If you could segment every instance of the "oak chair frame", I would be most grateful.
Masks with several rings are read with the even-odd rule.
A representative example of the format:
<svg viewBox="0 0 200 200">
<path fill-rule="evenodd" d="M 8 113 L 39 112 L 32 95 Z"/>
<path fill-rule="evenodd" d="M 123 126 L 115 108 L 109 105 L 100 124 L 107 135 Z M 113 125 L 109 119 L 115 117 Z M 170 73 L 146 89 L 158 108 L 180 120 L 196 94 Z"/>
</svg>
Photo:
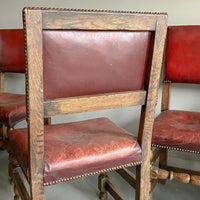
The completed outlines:
<svg viewBox="0 0 200 200">
<path fill-rule="evenodd" d="M 26 81 L 27 89 L 27 111 L 29 155 L 30 197 L 21 180 L 19 170 L 14 170 L 15 193 L 20 195 L 22 199 L 45 200 L 45 194 L 43 180 L 44 137 L 44 129 L 43 118 L 48 117 L 67 114 L 93 111 L 114 108 L 142 105 L 138 139 L 142 149 L 142 165 L 137 167 L 137 178 L 134 182 L 136 187 L 136 200 L 146 200 L 149 198 L 151 162 L 150 161 L 151 139 L 152 129 L 154 120 L 155 108 L 157 101 L 157 92 L 159 84 L 160 74 L 167 28 L 167 15 L 164 13 L 144 13 L 104 11 L 71 10 L 63 9 L 51 9 L 25 8 L 23 12 L 24 16 L 25 44 L 26 42 L 26 63 L 27 77 Z M 153 45 L 148 59 L 147 82 L 144 90 L 134 92 L 134 91 L 127 92 L 113 93 L 98 95 L 76 97 L 51 100 L 43 100 L 43 77 L 42 46 L 42 29 L 51 29 L 102 30 L 109 30 L 150 31 L 154 32 L 151 42 Z M 112 186 L 109 181 L 106 173 L 101 173 L 99 180 L 99 190 L 104 194 L 108 190 L 115 199 L 123 199 Z M 104 196 L 99 197 L 106 200 L 106 195 Z"/>
</svg>

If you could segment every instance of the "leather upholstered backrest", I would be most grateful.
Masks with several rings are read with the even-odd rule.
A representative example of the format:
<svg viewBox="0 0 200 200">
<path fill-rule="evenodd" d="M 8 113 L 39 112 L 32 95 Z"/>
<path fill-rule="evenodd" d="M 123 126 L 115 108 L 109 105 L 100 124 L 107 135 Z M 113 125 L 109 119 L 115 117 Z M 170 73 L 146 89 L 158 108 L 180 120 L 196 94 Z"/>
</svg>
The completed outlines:
<svg viewBox="0 0 200 200">
<path fill-rule="evenodd" d="M 173 82 L 184 83 L 200 83 L 200 26 L 170 26 L 172 27 L 168 27 L 167 42 L 166 54 L 165 71 L 165 80 L 168 80 Z"/>
<path fill-rule="evenodd" d="M 59 31 L 52 30 L 50 31 L 43 31 L 43 54 L 44 76 L 44 99 L 51 99 L 87 95 L 139 90 L 144 89 L 144 82 L 149 51 L 151 34 L 150 32 L 136 31 L 99 31 L 63 30 Z"/>
<path fill-rule="evenodd" d="M 24 49 L 24 40 L 23 29 L 3 29 L 5 30 L 0 30 L 0 71 L 3 72 L 8 72 L 23 73 L 25 72 L 25 68 Z"/>
</svg>

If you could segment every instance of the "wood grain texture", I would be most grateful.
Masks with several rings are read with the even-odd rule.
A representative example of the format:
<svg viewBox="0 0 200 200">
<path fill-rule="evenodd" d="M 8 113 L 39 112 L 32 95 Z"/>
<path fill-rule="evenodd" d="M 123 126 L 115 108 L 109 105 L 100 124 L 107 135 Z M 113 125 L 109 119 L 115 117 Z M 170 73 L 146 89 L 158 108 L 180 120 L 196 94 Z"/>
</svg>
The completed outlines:
<svg viewBox="0 0 200 200">
<path fill-rule="evenodd" d="M 155 108 L 157 101 L 157 96 L 159 84 L 160 75 L 162 63 L 162 60 L 164 52 L 164 46 L 166 38 L 167 26 L 167 17 L 165 16 L 161 16 L 157 20 L 155 33 L 155 37 L 153 53 L 152 60 L 152 67 L 150 72 L 149 83 L 147 94 L 147 103 L 142 109 L 142 120 L 140 123 L 139 137 L 142 149 L 143 154 L 142 155 L 142 164 L 140 174 L 140 189 L 138 188 L 136 189 L 136 199 L 144 200 L 149 199 L 150 183 L 150 173 L 151 165 L 150 161 L 151 147 L 151 141 L 153 125 L 155 113 Z M 138 182 L 139 180 L 137 180 L 137 184 Z M 140 194 L 137 193 L 138 192 L 140 192 Z"/>
<path fill-rule="evenodd" d="M 162 92 L 162 97 L 161 110 L 162 112 L 166 110 L 169 110 L 170 99 L 171 83 L 169 82 L 165 82 L 163 83 Z"/>
<path fill-rule="evenodd" d="M 107 13 L 102 11 L 94 14 L 94 12 L 89 12 L 85 11 L 77 13 L 76 11 L 72 11 L 67 13 L 63 12 L 56 13 L 56 12 L 49 11 L 45 11 L 44 13 L 43 11 L 43 28 L 46 29 L 78 29 L 101 30 L 147 30 L 152 31 L 150 30 L 155 30 L 155 21 L 157 17 L 157 16 L 149 14 L 139 15 L 128 13 L 111 13 L 113 12 Z"/>
<path fill-rule="evenodd" d="M 85 112 L 89 112 L 98 110 L 109 109 L 124 107 L 134 106 L 139 105 L 143 105 L 145 104 L 146 96 L 146 91 L 137 91 L 133 92 L 129 92 L 111 93 L 99 95 L 78 97 L 53 100 L 46 100 L 44 103 L 44 114 L 46 117 L 53 116 Z"/>
<path fill-rule="evenodd" d="M 32 11 L 32 10 L 25 9 L 26 34 L 27 56 L 28 69 L 27 70 L 28 81 L 27 90 L 27 101 L 28 117 L 29 151 L 29 173 L 30 177 L 31 197 L 32 200 L 45 200 L 45 194 L 43 184 L 43 169 L 44 139 L 44 126 L 43 121 L 44 117 L 43 110 L 43 78 L 42 80 L 43 74 L 42 51 L 42 24 L 41 11 L 37 10 Z"/>
<path fill-rule="evenodd" d="M 4 91 L 4 87 L 5 73 L 4 72 L 0 72 L 0 93 L 3 93 Z"/>
<path fill-rule="evenodd" d="M 167 166 L 166 170 L 175 172 L 176 173 L 187 173 L 187 174 L 200 176 L 200 172 L 199 171 L 195 171 L 181 168 L 171 166 Z"/>
<path fill-rule="evenodd" d="M 200 175 L 193 175 L 194 174 L 199 174 L 199 172 L 192 171 L 178 168 L 175 168 L 171 167 L 171 169 L 176 171 L 178 172 L 156 168 L 158 169 L 153 169 L 151 172 L 151 178 L 154 180 L 166 180 L 168 177 L 171 180 L 175 180 L 180 182 L 188 184 L 189 183 L 199 186 L 200 186 Z M 155 185 L 158 182 L 152 181 L 151 186 L 151 192 Z"/>
</svg>

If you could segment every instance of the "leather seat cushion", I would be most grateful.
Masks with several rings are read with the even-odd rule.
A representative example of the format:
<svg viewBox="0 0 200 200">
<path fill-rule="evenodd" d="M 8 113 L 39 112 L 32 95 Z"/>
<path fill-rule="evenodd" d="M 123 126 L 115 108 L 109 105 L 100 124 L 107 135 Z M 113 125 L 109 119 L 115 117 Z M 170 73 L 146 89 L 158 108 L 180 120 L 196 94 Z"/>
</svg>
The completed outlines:
<svg viewBox="0 0 200 200">
<path fill-rule="evenodd" d="M 154 146 L 158 146 L 171 149 L 183 151 L 199 153 L 200 151 L 200 113 L 198 112 L 182 111 L 168 110 L 163 112 L 155 119 L 153 131 L 152 144 Z"/>
<path fill-rule="evenodd" d="M 15 123 L 24 119 L 25 119 L 26 115 L 26 110 L 25 95 L 16 94 L 8 93 L 1 93 L 0 96 L 0 123 L 5 123 L 3 124 L 11 125 Z"/>
<path fill-rule="evenodd" d="M 113 122 L 106 118 L 100 118 L 78 122 L 66 123 L 64 124 L 48 125 L 44 127 L 45 136 L 44 139 L 44 183 L 46 185 L 78 178 L 105 171 L 113 170 L 115 167 L 120 168 L 127 166 L 138 165 L 141 161 L 141 149 L 136 140 L 136 137 L 130 133 L 114 124 Z M 11 145 L 11 151 L 17 159 L 27 177 L 28 177 L 28 146 L 27 129 L 16 129 L 9 132 L 9 141 Z"/>
</svg>

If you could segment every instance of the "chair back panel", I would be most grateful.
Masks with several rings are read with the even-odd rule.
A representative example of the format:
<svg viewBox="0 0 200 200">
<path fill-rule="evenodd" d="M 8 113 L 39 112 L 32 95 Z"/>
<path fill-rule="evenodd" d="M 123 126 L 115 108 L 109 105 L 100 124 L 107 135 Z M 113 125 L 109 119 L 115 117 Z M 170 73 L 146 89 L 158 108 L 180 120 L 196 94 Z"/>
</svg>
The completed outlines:
<svg viewBox="0 0 200 200">
<path fill-rule="evenodd" d="M 0 30 L 0 71 L 3 72 L 8 72 L 23 73 L 25 72 L 25 68 L 24 49 L 24 41 L 23 30 L 21 29 L 3 29 L 5 30 Z"/>
<path fill-rule="evenodd" d="M 200 26 L 170 26 L 172 27 L 168 27 L 167 42 L 166 56 L 165 71 L 165 80 L 168 80 L 173 82 L 186 83 L 200 83 Z"/>
<path fill-rule="evenodd" d="M 60 30 L 62 31 L 52 30 L 48 31 L 43 31 L 43 54 L 44 76 L 44 99 L 52 99 L 69 97 L 117 92 L 141 90 L 144 89 L 144 82 L 149 51 L 151 32 L 135 31 L 102 31 Z"/>
</svg>

